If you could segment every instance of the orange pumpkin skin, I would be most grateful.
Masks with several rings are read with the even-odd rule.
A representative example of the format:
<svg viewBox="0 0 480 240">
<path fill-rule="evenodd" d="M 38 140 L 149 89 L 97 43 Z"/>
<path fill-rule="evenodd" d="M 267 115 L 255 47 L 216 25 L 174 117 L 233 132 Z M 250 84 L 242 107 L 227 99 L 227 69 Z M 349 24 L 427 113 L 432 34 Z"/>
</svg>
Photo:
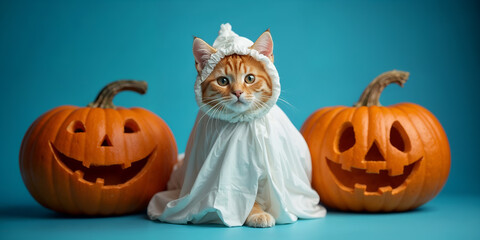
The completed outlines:
<svg viewBox="0 0 480 240">
<path fill-rule="evenodd" d="M 115 108 L 62 106 L 53 109 L 38 118 L 29 128 L 23 139 L 20 152 L 20 168 L 23 180 L 31 195 L 43 206 L 64 213 L 80 215 L 115 215 L 131 213 L 144 209 L 155 192 L 164 190 L 177 157 L 177 150 L 173 135 L 164 121 L 153 113 L 141 108 Z"/>
<path fill-rule="evenodd" d="M 410 103 L 402 103 L 386 107 L 376 105 L 352 107 L 339 106 L 322 108 L 317 111 L 308 118 L 302 127 L 301 131 L 309 146 L 312 158 L 312 186 L 319 194 L 322 202 L 329 207 L 347 211 L 389 212 L 394 211 L 404 211 L 416 208 L 434 198 L 440 191 L 446 182 L 450 168 L 450 150 L 446 134 L 437 119 L 426 109 L 418 105 Z M 408 73 L 402 83 L 407 80 Z"/>
</svg>

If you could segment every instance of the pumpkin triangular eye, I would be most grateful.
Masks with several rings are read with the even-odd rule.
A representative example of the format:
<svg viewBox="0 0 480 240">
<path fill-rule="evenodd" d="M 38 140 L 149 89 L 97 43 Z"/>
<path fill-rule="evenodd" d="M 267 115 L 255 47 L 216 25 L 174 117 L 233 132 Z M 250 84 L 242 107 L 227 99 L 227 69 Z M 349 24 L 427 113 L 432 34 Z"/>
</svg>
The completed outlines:
<svg viewBox="0 0 480 240">
<path fill-rule="evenodd" d="M 85 126 L 82 121 L 76 120 L 74 120 L 68 125 L 67 130 L 68 131 L 71 133 L 84 133 L 86 131 Z"/>
<path fill-rule="evenodd" d="M 407 150 L 409 142 L 407 137 L 405 131 L 402 126 L 398 121 L 395 121 L 392 125 L 390 132 L 390 142 L 394 147 L 400 151 L 404 152 Z"/>
<path fill-rule="evenodd" d="M 351 123 L 349 123 L 344 126 L 343 130 L 341 133 L 338 143 L 338 149 L 341 153 L 342 152 L 346 151 L 354 146 L 356 142 L 355 138 L 355 134 L 353 126 L 352 127 Z"/>
<path fill-rule="evenodd" d="M 134 133 L 140 131 L 140 129 L 136 121 L 132 119 L 128 119 L 125 121 L 124 128 L 124 133 Z"/>
</svg>

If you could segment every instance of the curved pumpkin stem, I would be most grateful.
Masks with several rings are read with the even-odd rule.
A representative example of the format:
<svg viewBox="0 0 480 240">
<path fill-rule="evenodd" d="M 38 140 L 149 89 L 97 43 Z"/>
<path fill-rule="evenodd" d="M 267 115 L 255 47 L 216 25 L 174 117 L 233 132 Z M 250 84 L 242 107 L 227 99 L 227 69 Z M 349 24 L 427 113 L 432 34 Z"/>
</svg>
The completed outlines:
<svg viewBox="0 0 480 240">
<path fill-rule="evenodd" d="M 138 92 L 136 93 L 142 94 L 146 93 L 147 88 L 147 84 L 145 81 L 127 80 L 120 80 L 111 83 L 104 87 L 97 96 L 94 102 L 90 103 L 87 107 L 98 108 L 111 108 L 115 109 L 117 107 L 113 103 L 113 99 L 115 95 L 122 91 L 128 90 Z"/>
<path fill-rule="evenodd" d="M 360 97 L 358 101 L 353 107 L 368 106 L 381 106 L 379 99 L 382 92 L 384 88 L 388 85 L 392 83 L 396 83 L 402 87 L 409 77 L 409 73 L 402 71 L 393 70 L 383 73 L 375 78 L 366 88 Z"/>
</svg>

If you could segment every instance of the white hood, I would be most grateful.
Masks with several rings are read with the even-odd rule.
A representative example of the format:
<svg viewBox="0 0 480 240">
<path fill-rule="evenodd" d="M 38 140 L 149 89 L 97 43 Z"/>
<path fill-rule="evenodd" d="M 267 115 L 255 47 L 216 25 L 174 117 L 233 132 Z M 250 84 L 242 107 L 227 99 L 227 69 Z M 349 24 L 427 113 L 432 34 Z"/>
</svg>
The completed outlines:
<svg viewBox="0 0 480 240">
<path fill-rule="evenodd" d="M 256 118 L 264 116 L 276 103 L 281 91 L 279 76 L 277 71 L 272 61 L 266 56 L 261 54 L 257 51 L 250 48 L 253 44 L 253 42 L 245 37 L 241 37 L 232 31 L 232 26 L 228 23 L 221 25 L 219 35 L 212 46 L 218 51 L 216 53 L 212 54 L 206 63 L 201 73 L 197 77 L 194 89 L 197 103 L 201 110 L 211 116 L 212 111 L 208 111 L 209 107 L 202 102 L 202 97 L 201 84 L 211 73 L 215 67 L 224 57 L 235 54 L 240 55 L 248 55 L 263 63 L 268 74 L 272 82 L 272 97 L 266 102 L 266 106 L 255 110 L 244 113 L 235 113 L 230 115 L 214 116 L 216 117 L 229 122 L 249 121 Z"/>
</svg>

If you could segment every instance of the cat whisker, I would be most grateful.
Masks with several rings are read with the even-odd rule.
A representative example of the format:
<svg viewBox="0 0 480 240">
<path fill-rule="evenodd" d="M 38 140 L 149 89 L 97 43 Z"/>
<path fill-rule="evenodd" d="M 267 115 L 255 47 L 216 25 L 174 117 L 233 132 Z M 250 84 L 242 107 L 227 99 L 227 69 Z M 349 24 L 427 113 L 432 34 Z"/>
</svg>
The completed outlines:
<svg viewBox="0 0 480 240">
<path fill-rule="evenodd" d="M 218 106 L 226 102 L 227 102 L 227 100 L 221 99 L 220 100 L 220 101 L 214 105 L 209 109 L 205 112 L 204 112 L 203 116 L 198 120 L 200 121 L 209 113 L 217 108 L 217 106 Z"/>
<path fill-rule="evenodd" d="M 297 108 L 293 105 L 289 103 L 289 102 L 284 99 L 279 97 L 278 100 L 279 101 L 286 104 L 288 106 L 293 109 L 293 110 L 298 111 L 298 108 Z"/>
<path fill-rule="evenodd" d="M 258 99 L 254 99 L 254 102 L 259 104 L 263 106 L 267 106 L 267 104 L 263 101 Z"/>
<path fill-rule="evenodd" d="M 211 105 L 210 104 L 215 102 L 218 101 L 226 100 L 228 98 L 226 97 L 219 97 L 221 98 L 215 97 L 216 98 L 211 97 L 213 98 L 203 98 L 209 101 L 203 102 L 205 103 L 201 105 L 200 108 L 201 108 L 207 105 Z"/>
<path fill-rule="evenodd" d="M 268 107 L 268 105 L 262 101 L 257 99 L 254 99 L 253 103 L 255 108 L 251 110 L 256 110 L 261 108 L 264 107 Z"/>
<path fill-rule="evenodd" d="M 206 102 L 199 107 L 203 107 L 207 105 L 212 105 L 210 104 L 215 103 L 213 106 L 212 107 L 212 108 L 217 107 L 215 106 L 219 104 L 219 103 L 227 101 L 228 99 L 224 97 L 220 97 L 222 98 L 216 98 L 212 100 Z M 216 103 L 214 102 L 218 102 Z"/>
<path fill-rule="evenodd" d="M 223 109 L 226 107 L 223 105 L 219 105 L 212 114 L 213 118 L 212 116 L 213 121 L 212 119 L 213 124 L 220 120 L 217 116 L 221 116 L 219 115 L 223 114 Z M 218 131 L 217 127 L 212 130 Z M 208 128 L 208 123 L 207 126 Z M 216 122 L 213 122 L 214 121 Z"/>
<path fill-rule="evenodd" d="M 220 104 L 219 106 L 218 104 L 214 106 L 216 107 L 214 108 L 212 108 L 212 112 L 210 114 L 212 117 L 208 119 L 206 126 L 207 131 L 208 131 L 210 123 L 212 125 L 214 125 L 217 121 L 221 121 L 220 120 L 217 116 L 217 115 L 219 116 L 224 113 L 225 106 L 224 104 Z M 218 129 L 216 128 L 215 128 L 209 131 L 215 130 L 217 134 Z M 224 101 L 224 102 L 229 100 L 228 99 Z"/>
</svg>

